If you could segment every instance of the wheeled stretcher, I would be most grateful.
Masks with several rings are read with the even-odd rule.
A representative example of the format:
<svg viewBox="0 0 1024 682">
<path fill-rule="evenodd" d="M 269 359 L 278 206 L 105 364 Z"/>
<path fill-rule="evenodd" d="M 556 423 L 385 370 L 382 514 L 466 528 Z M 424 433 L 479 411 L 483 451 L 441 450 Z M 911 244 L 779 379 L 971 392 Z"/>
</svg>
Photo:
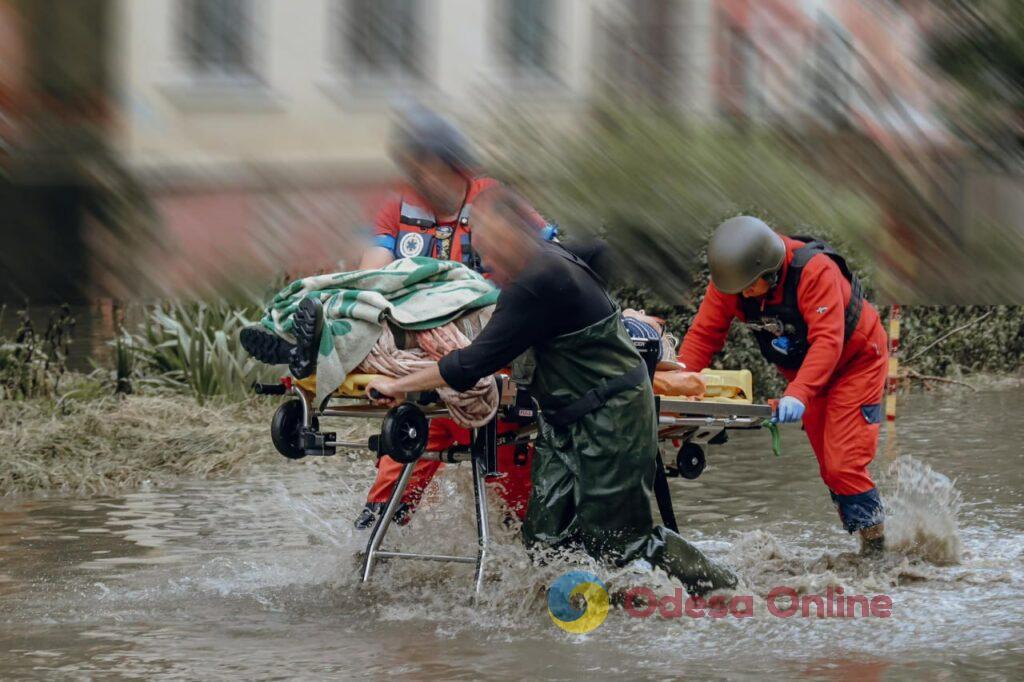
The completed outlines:
<svg viewBox="0 0 1024 682">
<path fill-rule="evenodd" d="M 279 384 L 255 384 L 256 394 L 290 396 L 275 412 L 270 432 L 276 449 L 288 459 L 334 455 L 339 450 L 364 449 L 390 457 L 404 466 L 385 508 L 371 529 L 362 563 L 362 581 L 369 581 L 379 560 L 409 559 L 474 564 L 476 592 L 481 591 L 489 543 L 486 479 L 500 475 L 497 454 L 499 445 L 526 443 L 536 437 L 536 408 L 526 389 L 517 386 L 505 375 L 497 375 L 500 392 L 499 411 L 487 425 L 474 429 L 471 444 L 436 452 L 427 451 L 429 419 L 450 414 L 435 392 L 409 395 L 408 401 L 390 410 L 373 405 L 365 396 L 366 387 L 374 376 L 354 374 L 333 394 L 317 405 L 315 383 L 284 378 Z M 421 554 L 381 549 L 416 462 L 422 460 L 470 464 L 473 482 L 477 535 L 476 554 L 456 555 Z M 659 475 L 697 478 L 704 469 L 706 446 L 725 442 L 727 430 L 760 428 L 773 412 L 768 405 L 752 404 L 750 372 L 706 372 L 707 398 L 700 400 L 658 396 L 659 442 L 680 442 L 677 457 L 664 470 L 659 462 Z M 380 432 L 363 440 L 339 441 L 336 433 L 321 429 L 321 421 L 331 418 L 380 419 Z M 519 423 L 519 428 L 498 435 L 498 420 Z M 666 502 L 659 497 L 659 506 Z"/>
</svg>

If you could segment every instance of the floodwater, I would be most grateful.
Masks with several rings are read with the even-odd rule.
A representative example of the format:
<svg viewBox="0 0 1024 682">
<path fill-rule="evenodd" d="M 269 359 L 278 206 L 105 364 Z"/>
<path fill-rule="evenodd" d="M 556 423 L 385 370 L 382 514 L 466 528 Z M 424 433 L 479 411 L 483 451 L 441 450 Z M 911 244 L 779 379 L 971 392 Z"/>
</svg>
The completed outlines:
<svg viewBox="0 0 1024 682">
<path fill-rule="evenodd" d="M 583 637 L 560 631 L 548 617 L 544 592 L 557 575 L 580 566 L 558 559 L 534 568 L 509 529 L 499 526 L 485 590 L 479 601 L 472 600 L 470 567 L 406 561 L 384 566 L 366 587 L 356 579 L 357 554 L 366 540 L 350 528 L 371 475 L 371 462 L 364 454 L 310 462 L 269 464 L 240 480 L 192 483 L 112 497 L 0 500 L 0 679 L 176 676 L 187 679 L 400 677 L 409 679 L 634 677 L 903 679 L 1018 678 L 1024 665 L 1024 464 L 1022 460 L 1024 390 L 905 397 L 894 453 L 880 453 L 876 467 L 891 510 L 888 533 L 897 546 L 880 562 L 852 557 L 856 542 L 841 530 L 804 437 L 796 427 L 783 431 L 784 456 L 771 457 L 766 433 L 741 434 L 711 452 L 708 469 L 698 481 L 672 483 L 685 534 L 712 556 L 732 564 L 745 578 L 737 593 L 750 596 L 755 608 L 751 618 L 637 618 L 615 607 L 601 627 Z M 449 553 L 471 549 L 473 530 L 468 470 L 449 467 L 429 493 L 420 514 L 390 539 L 396 547 Z M 784 618 L 768 613 L 766 597 L 775 587 L 822 594 L 831 586 L 851 595 L 886 596 L 892 601 L 890 617 Z M 648 585 L 659 594 L 672 594 L 665 578 L 583 564 L 611 585 Z"/>
</svg>

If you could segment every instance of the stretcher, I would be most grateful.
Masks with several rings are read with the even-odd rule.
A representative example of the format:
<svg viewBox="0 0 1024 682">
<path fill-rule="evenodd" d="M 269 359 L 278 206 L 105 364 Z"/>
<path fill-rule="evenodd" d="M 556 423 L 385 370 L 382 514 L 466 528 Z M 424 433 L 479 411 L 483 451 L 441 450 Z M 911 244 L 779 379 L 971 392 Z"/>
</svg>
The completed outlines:
<svg viewBox="0 0 1024 682">
<path fill-rule="evenodd" d="M 272 418 L 271 435 L 276 449 L 287 458 L 295 460 L 310 456 L 332 456 L 340 450 L 362 449 L 389 456 L 403 465 L 401 475 L 386 505 L 369 534 L 361 568 L 362 582 L 370 581 L 377 563 L 382 560 L 407 559 L 474 564 L 475 590 L 481 591 L 490 540 L 486 480 L 503 475 L 498 466 L 497 450 L 502 445 L 528 443 L 536 436 L 536 407 L 525 388 L 517 387 L 506 374 L 497 375 L 500 396 L 498 413 L 487 425 L 473 430 L 472 444 L 435 452 L 427 451 L 429 419 L 450 414 L 434 391 L 409 395 L 406 403 L 389 409 L 374 405 L 364 394 L 373 375 L 351 374 L 343 385 L 320 404 L 316 404 L 315 380 L 298 381 L 286 376 L 277 384 L 255 384 L 256 394 L 291 397 L 280 405 Z M 417 461 L 422 460 L 470 464 L 473 483 L 477 536 L 475 554 L 447 555 L 402 552 L 381 548 Z M 772 414 L 770 406 L 752 403 L 750 371 L 704 373 L 709 389 L 703 400 L 657 396 L 659 442 L 679 444 L 676 460 L 662 469 L 659 456 L 659 474 L 696 479 L 704 469 L 706 447 L 725 442 L 729 430 L 759 429 Z M 379 420 L 380 426 L 378 433 L 360 440 L 338 440 L 336 433 L 324 430 L 320 423 L 335 418 Z M 498 435 L 498 420 L 517 423 L 520 427 Z"/>
</svg>

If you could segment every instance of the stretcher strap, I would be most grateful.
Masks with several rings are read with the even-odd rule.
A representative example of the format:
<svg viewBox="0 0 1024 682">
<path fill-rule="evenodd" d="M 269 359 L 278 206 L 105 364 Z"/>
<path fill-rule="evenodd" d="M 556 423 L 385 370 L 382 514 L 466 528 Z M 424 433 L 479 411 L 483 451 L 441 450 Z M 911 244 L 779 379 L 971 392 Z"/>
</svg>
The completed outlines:
<svg viewBox="0 0 1024 682">
<path fill-rule="evenodd" d="M 772 442 L 772 449 L 773 453 L 776 457 L 781 456 L 781 436 L 778 424 L 769 419 L 762 422 L 762 427 L 768 429 L 771 434 Z"/>
</svg>

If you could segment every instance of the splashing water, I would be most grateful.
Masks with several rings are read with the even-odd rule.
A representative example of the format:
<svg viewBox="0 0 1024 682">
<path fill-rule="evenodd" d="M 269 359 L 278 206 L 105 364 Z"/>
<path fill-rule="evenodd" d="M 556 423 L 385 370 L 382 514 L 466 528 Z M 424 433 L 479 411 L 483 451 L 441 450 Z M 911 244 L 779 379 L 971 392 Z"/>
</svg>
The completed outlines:
<svg viewBox="0 0 1024 682">
<path fill-rule="evenodd" d="M 951 479 L 911 456 L 901 456 L 888 467 L 887 478 L 896 488 L 885 496 L 887 514 L 886 529 L 886 540 L 890 549 L 940 565 L 960 563 L 962 548 L 958 518 L 963 498 Z"/>
</svg>

